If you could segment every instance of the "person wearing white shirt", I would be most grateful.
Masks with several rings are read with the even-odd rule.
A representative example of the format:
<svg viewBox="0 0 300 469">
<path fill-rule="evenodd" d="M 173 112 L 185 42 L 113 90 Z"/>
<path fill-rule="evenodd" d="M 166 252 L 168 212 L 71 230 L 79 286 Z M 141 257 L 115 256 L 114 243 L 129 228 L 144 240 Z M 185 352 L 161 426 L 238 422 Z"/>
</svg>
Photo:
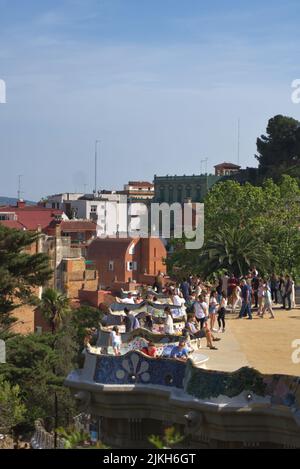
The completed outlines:
<svg viewBox="0 0 300 469">
<path fill-rule="evenodd" d="M 128 293 L 128 297 L 121 300 L 122 303 L 127 304 L 135 304 L 134 298 L 133 298 L 131 293 Z"/>
<path fill-rule="evenodd" d="M 165 334 L 174 335 L 174 326 L 172 314 L 170 309 L 171 308 L 167 306 L 164 310 L 166 317 L 164 327 L 164 332 Z"/>
<path fill-rule="evenodd" d="M 200 323 L 201 329 L 203 328 L 204 324 L 208 317 L 208 306 L 206 302 L 204 300 L 204 296 L 200 295 L 196 301 L 194 303 L 193 307 L 195 316 L 198 322 Z"/>
<path fill-rule="evenodd" d="M 181 308 L 177 308 L 171 311 L 174 316 L 178 315 L 179 312 L 181 316 L 186 316 L 186 310 L 185 303 L 185 299 L 177 294 L 173 294 L 172 297 L 172 304 Z"/>
</svg>

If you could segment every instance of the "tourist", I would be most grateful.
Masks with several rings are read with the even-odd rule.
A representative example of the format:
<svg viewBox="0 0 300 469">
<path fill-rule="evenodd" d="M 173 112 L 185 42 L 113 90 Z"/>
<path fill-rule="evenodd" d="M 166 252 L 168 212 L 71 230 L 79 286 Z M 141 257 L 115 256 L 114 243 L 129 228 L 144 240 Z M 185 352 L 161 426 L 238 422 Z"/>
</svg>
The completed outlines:
<svg viewBox="0 0 300 469">
<path fill-rule="evenodd" d="M 144 327 L 145 328 L 151 332 L 152 332 L 153 328 L 153 320 L 151 314 L 148 314 L 145 316 Z"/>
<path fill-rule="evenodd" d="M 208 318 L 208 306 L 206 302 L 204 301 L 205 297 L 205 293 L 203 291 L 202 294 L 199 296 L 198 300 L 195 301 L 193 305 L 193 311 L 197 320 L 200 324 L 201 326 L 201 330 L 204 326 L 204 324 L 207 320 Z"/>
<path fill-rule="evenodd" d="M 292 288 L 292 280 L 290 276 L 291 275 L 286 275 L 285 278 L 284 290 L 283 297 L 283 309 L 285 309 L 291 310 L 291 306 Z M 286 300 L 287 300 L 288 306 L 286 309 Z"/>
<path fill-rule="evenodd" d="M 190 295 L 190 286 L 185 277 L 183 280 L 183 281 L 180 286 L 180 289 L 182 293 L 183 297 L 187 303 Z"/>
<path fill-rule="evenodd" d="M 261 278 L 259 281 L 258 292 L 257 291 L 258 300 L 258 307 L 257 316 L 260 316 L 262 312 L 265 293 L 264 282 Z"/>
<path fill-rule="evenodd" d="M 285 288 L 285 279 L 283 274 L 281 274 L 279 278 L 279 290 L 281 298 L 282 304 L 284 300 Z"/>
<path fill-rule="evenodd" d="M 226 292 L 223 292 L 221 301 L 220 306 L 218 311 L 218 315 L 217 322 L 218 320 L 219 331 L 217 332 L 225 332 L 225 319 L 227 304 L 228 303 L 227 296 Z"/>
<path fill-rule="evenodd" d="M 210 325 L 210 329 L 215 332 L 217 332 L 217 329 L 214 329 L 214 325 L 216 320 L 217 307 L 218 309 L 219 304 L 217 300 L 217 293 L 216 291 L 212 291 L 209 303 L 209 311 Z"/>
<path fill-rule="evenodd" d="M 170 335 L 174 335 L 174 324 L 172 314 L 169 306 L 166 306 L 164 309 L 165 317 L 166 315 L 164 326 L 164 333 Z"/>
<path fill-rule="evenodd" d="M 121 334 L 120 334 L 118 326 L 114 326 L 110 334 L 110 344 L 112 347 L 115 355 L 117 356 L 121 354 L 120 349 L 121 351 Z"/>
<path fill-rule="evenodd" d="M 133 296 L 131 292 L 130 291 L 127 295 L 127 297 L 123 299 L 121 299 L 121 302 L 125 304 L 135 304 L 135 302 Z"/>
<path fill-rule="evenodd" d="M 228 273 L 225 273 L 222 277 L 222 286 L 221 295 L 222 293 L 222 292 L 226 292 L 228 291 L 228 287 L 229 277 Z"/>
<path fill-rule="evenodd" d="M 248 315 L 248 319 L 250 320 L 252 319 L 251 306 L 251 288 L 247 283 L 246 279 L 242 279 L 241 283 L 241 287 L 242 305 L 238 318 L 242 318 Z"/>
<path fill-rule="evenodd" d="M 278 304 L 278 297 L 279 283 L 277 275 L 274 273 L 273 273 L 270 280 L 271 294 L 272 301 Z"/>
<path fill-rule="evenodd" d="M 152 341 L 149 341 L 147 345 L 141 349 L 141 353 L 142 352 L 148 356 L 153 357 L 153 358 L 157 357 L 157 349 L 155 345 Z"/>
<path fill-rule="evenodd" d="M 181 340 L 178 345 L 174 345 L 174 346 L 171 351 L 170 356 L 170 358 L 174 358 L 181 361 L 185 361 L 188 359 L 188 355 L 189 353 L 187 348 L 186 347 L 186 342 L 183 340 Z"/>
<path fill-rule="evenodd" d="M 258 276 L 254 276 L 252 279 L 252 288 L 254 299 L 254 307 L 257 308 L 258 308 L 258 301 L 259 303 L 258 294 L 260 284 L 260 280 Z"/>
<path fill-rule="evenodd" d="M 202 292 L 202 284 L 200 279 L 197 279 L 195 287 L 195 292 L 194 290 L 196 298 L 198 298 Z"/>
<path fill-rule="evenodd" d="M 235 313 L 238 306 L 241 308 L 242 302 L 241 292 L 241 288 L 239 284 L 238 283 L 234 290 L 232 296 L 232 312 Z"/>
<path fill-rule="evenodd" d="M 153 285 L 153 289 L 158 293 L 162 293 L 163 285 L 163 276 L 161 272 L 162 271 L 159 271 L 157 276 L 155 277 L 155 281 Z"/>
<path fill-rule="evenodd" d="M 228 286 L 227 291 L 224 291 L 227 293 L 227 297 L 230 303 L 232 304 L 232 296 L 236 286 L 238 282 L 234 274 L 231 274 L 229 279 L 228 282 Z"/>
<path fill-rule="evenodd" d="M 213 341 L 217 341 L 221 339 L 215 338 L 212 334 L 206 323 L 200 331 L 198 328 L 198 324 L 194 314 L 192 313 L 188 314 L 188 318 L 187 322 L 185 326 L 185 331 L 187 331 L 192 339 L 200 339 L 206 336 L 207 346 L 208 347 L 213 350 L 217 350 L 217 348 L 213 346 Z"/>
<path fill-rule="evenodd" d="M 126 315 L 124 319 L 126 333 L 132 332 L 134 330 L 140 328 L 140 324 L 138 320 L 130 310 L 126 307 L 124 309 L 125 316 Z"/>
<path fill-rule="evenodd" d="M 264 305 L 262 310 L 261 317 L 262 318 L 264 317 L 264 313 L 268 311 L 271 315 L 271 318 L 274 319 L 274 315 L 272 307 L 272 300 L 271 291 L 268 285 L 266 283 L 264 286 Z"/>
<path fill-rule="evenodd" d="M 176 292 L 172 292 L 171 297 L 172 304 L 179 307 L 180 308 L 173 309 L 172 312 L 174 316 L 182 316 L 186 317 L 186 309 L 185 304 L 186 302 L 181 293 L 179 294 L 174 293 Z"/>
</svg>

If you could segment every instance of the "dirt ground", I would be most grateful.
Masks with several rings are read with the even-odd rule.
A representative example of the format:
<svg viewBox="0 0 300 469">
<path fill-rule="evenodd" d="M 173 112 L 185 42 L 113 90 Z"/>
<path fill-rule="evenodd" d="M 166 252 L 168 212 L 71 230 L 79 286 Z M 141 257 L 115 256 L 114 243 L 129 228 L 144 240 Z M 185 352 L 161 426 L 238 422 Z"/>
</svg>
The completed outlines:
<svg viewBox="0 0 300 469">
<path fill-rule="evenodd" d="M 299 340 L 298 350 L 300 347 L 300 309 L 296 309 L 289 311 L 274 308 L 275 319 L 269 319 L 269 314 L 263 319 L 256 316 L 256 311 L 253 315 L 253 320 L 239 319 L 228 313 L 227 320 L 228 328 L 239 344 L 240 350 L 244 354 L 249 365 L 254 367 L 260 371 L 266 373 L 279 373 L 290 374 L 300 376 L 300 363 L 293 363 L 292 356 L 296 349 L 292 347 L 292 343 L 297 339 Z M 300 359 L 300 352 L 298 356 Z"/>
</svg>

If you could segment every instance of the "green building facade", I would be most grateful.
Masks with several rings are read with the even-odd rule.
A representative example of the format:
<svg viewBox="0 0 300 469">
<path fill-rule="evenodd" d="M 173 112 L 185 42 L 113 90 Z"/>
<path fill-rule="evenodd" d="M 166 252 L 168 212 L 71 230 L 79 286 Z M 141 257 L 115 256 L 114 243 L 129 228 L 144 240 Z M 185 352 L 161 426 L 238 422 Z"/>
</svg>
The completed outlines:
<svg viewBox="0 0 300 469">
<path fill-rule="evenodd" d="M 165 202 L 168 203 L 183 203 L 189 200 L 192 202 L 203 202 L 204 198 L 211 187 L 223 177 L 204 173 L 203 175 L 179 176 L 154 176 L 155 196 L 155 201 L 161 203 Z"/>
</svg>

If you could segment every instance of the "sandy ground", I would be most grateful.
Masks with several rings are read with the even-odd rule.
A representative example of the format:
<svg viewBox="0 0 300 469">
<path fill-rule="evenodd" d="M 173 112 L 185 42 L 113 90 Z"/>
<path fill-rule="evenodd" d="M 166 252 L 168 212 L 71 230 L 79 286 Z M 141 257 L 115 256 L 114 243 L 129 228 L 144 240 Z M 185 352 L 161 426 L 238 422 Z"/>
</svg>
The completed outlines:
<svg viewBox="0 0 300 469">
<path fill-rule="evenodd" d="M 215 351 L 205 348 L 205 341 L 199 352 L 208 356 L 209 360 L 204 367 L 211 369 L 229 371 L 233 371 L 243 366 L 251 366 L 264 373 L 280 373 L 300 376 L 300 363 L 297 364 L 292 362 L 292 353 L 296 350 L 292 346 L 292 342 L 296 339 L 300 339 L 300 309 L 286 311 L 274 308 L 275 316 L 275 320 L 269 319 L 269 314 L 263 319 L 256 317 L 256 311 L 253 315 L 253 320 L 241 319 L 237 319 L 235 315 L 228 313 L 226 319 L 226 332 L 223 334 L 216 334 L 216 336 L 221 337 L 221 341 L 214 344 L 219 348 Z"/>
</svg>

